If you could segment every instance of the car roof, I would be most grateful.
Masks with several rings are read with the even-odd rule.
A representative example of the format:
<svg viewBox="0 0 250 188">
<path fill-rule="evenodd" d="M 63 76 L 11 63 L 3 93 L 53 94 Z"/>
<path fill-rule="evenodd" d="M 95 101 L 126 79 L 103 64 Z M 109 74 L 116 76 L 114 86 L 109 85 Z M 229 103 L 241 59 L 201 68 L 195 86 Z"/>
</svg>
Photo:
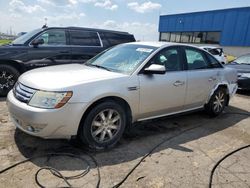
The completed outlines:
<svg viewBox="0 0 250 188">
<path fill-rule="evenodd" d="M 166 47 L 171 46 L 187 46 L 196 48 L 200 49 L 196 46 L 187 44 L 180 43 L 168 42 L 158 41 L 160 42 L 156 41 L 150 41 L 146 42 L 132 42 L 128 44 L 142 45 L 147 46 L 152 46 L 158 48 Z"/>
<path fill-rule="evenodd" d="M 133 35 L 127 32 L 119 31 L 112 30 L 100 29 L 95 28 L 79 27 L 73 27 L 69 26 L 71 27 L 48 27 L 43 30 L 56 29 L 64 29 L 79 30 L 92 31 L 105 32 L 109 32 L 118 34 L 131 35 Z"/>
<path fill-rule="evenodd" d="M 211 46 L 202 46 L 199 48 L 204 48 L 217 49 L 221 49 L 221 47 Z"/>
</svg>

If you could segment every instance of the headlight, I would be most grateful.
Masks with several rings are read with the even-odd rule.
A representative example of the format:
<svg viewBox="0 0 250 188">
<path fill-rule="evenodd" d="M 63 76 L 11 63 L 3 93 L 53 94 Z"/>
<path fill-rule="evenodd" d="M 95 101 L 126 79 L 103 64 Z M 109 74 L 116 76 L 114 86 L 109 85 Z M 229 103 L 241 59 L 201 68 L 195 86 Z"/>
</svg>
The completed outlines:
<svg viewBox="0 0 250 188">
<path fill-rule="evenodd" d="M 250 78 L 250 73 L 243 73 L 242 72 L 241 77 L 246 77 Z"/>
<path fill-rule="evenodd" d="M 29 104 L 30 106 L 49 109 L 59 108 L 65 105 L 72 96 L 73 94 L 74 93 L 70 91 L 68 92 L 51 92 L 41 91 L 37 91 L 33 96 L 30 101 Z"/>
</svg>

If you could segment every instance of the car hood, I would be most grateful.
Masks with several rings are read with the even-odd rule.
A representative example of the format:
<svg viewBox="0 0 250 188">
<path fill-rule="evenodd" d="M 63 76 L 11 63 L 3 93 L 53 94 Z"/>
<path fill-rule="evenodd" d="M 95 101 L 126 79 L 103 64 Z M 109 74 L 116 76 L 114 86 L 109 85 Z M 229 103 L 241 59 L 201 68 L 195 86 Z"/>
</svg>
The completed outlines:
<svg viewBox="0 0 250 188">
<path fill-rule="evenodd" d="M 250 71 L 250 65 L 242 64 L 228 64 L 225 66 L 237 69 L 238 72 L 241 73 L 249 73 Z"/>
<path fill-rule="evenodd" d="M 51 91 L 60 91 L 73 86 L 86 83 L 95 82 L 101 80 L 117 78 L 124 77 L 128 75 L 108 71 L 103 69 L 92 67 L 87 66 L 79 64 L 71 64 L 67 65 L 61 65 L 42 68 L 35 69 L 27 72 L 22 75 L 21 76 L 18 81 L 23 84 L 29 87 L 36 89 Z"/>
</svg>

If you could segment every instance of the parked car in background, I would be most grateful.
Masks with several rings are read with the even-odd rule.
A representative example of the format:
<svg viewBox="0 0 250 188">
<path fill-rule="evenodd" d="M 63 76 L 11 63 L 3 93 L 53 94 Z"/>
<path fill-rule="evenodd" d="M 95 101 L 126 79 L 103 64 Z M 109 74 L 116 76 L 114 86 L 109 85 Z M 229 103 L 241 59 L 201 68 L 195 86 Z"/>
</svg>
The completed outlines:
<svg viewBox="0 0 250 188">
<path fill-rule="evenodd" d="M 238 73 L 238 85 L 239 89 L 245 89 L 249 90 L 250 88 L 250 54 L 245 54 L 247 55 L 243 55 L 234 60 L 233 62 L 228 64 L 227 66 L 233 68 L 237 69 Z"/>
<path fill-rule="evenodd" d="M 225 54 L 226 58 L 228 63 L 233 62 L 237 57 L 233 55 L 229 54 Z"/>
<path fill-rule="evenodd" d="M 62 28 L 60 27 L 50 27 L 52 28 L 37 29 L 20 36 L 9 45 L 0 46 L 0 96 L 5 96 L 14 85 L 20 74 L 30 69 L 52 65 L 75 63 L 83 63 L 97 54 L 108 48 L 118 44 L 130 42 L 134 42 L 135 40 L 134 36 L 126 32 L 122 32 L 107 30 L 85 28 L 71 27 Z"/>
<path fill-rule="evenodd" d="M 223 64 L 224 64 L 228 63 L 227 58 L 223 51 L 223 48 L 221 48 L 210 46 L 202 46 L 201 48 L 208 51 L 209 52 L 220 62 Z"/>
<path fill-rule="evenodd" d="M 237 74 L 236 70 L 222 65 L 209 53 L 201 49 L 188 45 L 159 42 L 134 42 L 136 43 L 121 44 L 99 54 L 84 64 L 54 66 L 33 70 L 23 74 L 19 79 L 14 88 L 8 93 L 7 103 L 10 114 L 15 125 L 23 131 L 29 134 L 45 138 L 69 138 L 78 135 L 83 144 L 96 149 L 103 149 L 115 145 L 121 137 L 125 129 L 130 127 L 131 123 L 135 122 L 189 111 L 205 109 L 210 116 L 215 116 L 219 115 L 237 90 Z"/>
</svg>

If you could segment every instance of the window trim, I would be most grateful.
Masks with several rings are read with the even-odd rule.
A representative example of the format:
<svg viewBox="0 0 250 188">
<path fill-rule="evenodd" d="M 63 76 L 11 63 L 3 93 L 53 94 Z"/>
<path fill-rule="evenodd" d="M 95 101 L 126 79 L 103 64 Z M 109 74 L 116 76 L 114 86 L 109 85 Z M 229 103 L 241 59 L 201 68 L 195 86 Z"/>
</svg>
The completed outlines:
<svg viewBox="0 0 250 188">
<path fill-rule="evenodd" d="M 33 47 L 32 42 L 38 38 L 45 33 L 49 31 L 64 31 L 65 33 L 66 44 L 64 45 L 38 45 L 41 47 L 64 47 L 68 46 L 66 47 L 70 46 L 68 44 L 67 35 L 67 31 L 64 29 L 47 29 L 49 30 L 45 30 L 38 35 L 33 39 L 30 41 L 28 46 L 31 47 Z"/>
<path fill-rule="evenodd" d="M 78 30 L 70 29 L 69 32 L 69 46 L 72 47 L 84 47 L 99 48 L 103 48 L 103 43 L 101 38 L 99 32 L 95 31 L 91 31 L 85 30 L 87 31 L 83 30 Z M 99 46 L 95 46 L 81 45 L 75 45 L 71 44 L 71 31 L 75 31 L 88 32 L 96 33 L 98 37 L 100 44 Z"/>
</svg>

